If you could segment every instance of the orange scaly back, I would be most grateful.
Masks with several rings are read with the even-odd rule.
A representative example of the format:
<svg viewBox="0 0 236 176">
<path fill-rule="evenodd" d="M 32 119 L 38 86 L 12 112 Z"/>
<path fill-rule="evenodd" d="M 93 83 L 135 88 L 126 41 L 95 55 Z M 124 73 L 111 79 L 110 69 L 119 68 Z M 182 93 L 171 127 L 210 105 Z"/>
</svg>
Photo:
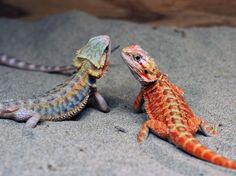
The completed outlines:
<svg viewBox="0 0 236 176">
<path fill-rule="evenodd" d="M 236 161 L 231 160 L 209 149 L 198 141 L 194 136 L 199 129 L 205 136 L 213 136 L 217 134 L 216 130 L 212 127 L 200 117 L 196 116 L 183 98 L 183 90 L 169 81 L 167 75 L 161 73 L 154 61 L 139 45 L 130 45 L 122 50 L 121 55 L 124 60 L 137 80 L 139 80 L 142 86 L 141 90 L 134 103 L 134 107 L 136 111 L 141 111 L 142 104 L 145 102 L 145 108 L 148 115 L 149 119 L 143 123 L 137 137 L 139 143 L 147 137 L 150 128 L 154 133 L 162 138 L 167 139 L 188 153 L 201 159 L 228 168 L 236 169 Z"/>
</svg>

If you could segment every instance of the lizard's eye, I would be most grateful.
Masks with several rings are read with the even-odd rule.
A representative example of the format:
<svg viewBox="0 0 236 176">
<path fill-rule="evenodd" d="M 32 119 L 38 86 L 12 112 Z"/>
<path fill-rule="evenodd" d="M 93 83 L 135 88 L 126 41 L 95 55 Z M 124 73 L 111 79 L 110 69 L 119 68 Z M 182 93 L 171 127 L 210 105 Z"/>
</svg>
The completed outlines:
<svg viewBox="0 0 236 176">
<path fill-rule="evenodd" d="M 145 72 L 143 73 L 148 74 L 148 71 L 146 70 L 143 71 Z"/>
<path fill-rule="evenodd" d="M 135 58 L 134 59 L 137 61 L 139 61 L 141 58 L 141 56 L 137 55 L 133 57 Z"/>
<path fill-rule="evenodd" d="M 134 60 L 139 61 L 141 60 L 141 56 L 139 55 L 135 55 L 137 56 L 133 56 Z"/>
<path fill-rule="evenodd" d="M 104 53 L 108 53 L 109 47 L 110 46 L 107 46 L 104 51 Z"/>
</svg>

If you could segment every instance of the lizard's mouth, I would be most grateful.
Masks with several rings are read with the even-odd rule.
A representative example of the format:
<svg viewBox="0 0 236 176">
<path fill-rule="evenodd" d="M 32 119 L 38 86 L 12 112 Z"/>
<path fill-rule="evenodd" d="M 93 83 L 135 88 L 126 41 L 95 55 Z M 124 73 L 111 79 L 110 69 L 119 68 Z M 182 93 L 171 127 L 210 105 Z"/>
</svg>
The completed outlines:
<svg viewBox="0 0 236 176">
<path fill-rule="evenodd" d="M 132 62 L 130 58 L 126 53 L 122 51 L 121 54 L 121 56 L 123 60 L 129 68 L 131 71 L 137 70 L 136 69 Z"/>
<path fill-rule="evenodd" d="M 105 59 L 104 65 L 102 69 L 103 74 L 105 72 L 106 72 L 109 66 L 110 62 L 111 47 L 111 46 L 110 42 L 107 47 L 106 47 L 104 51 Z"/>
</svg>

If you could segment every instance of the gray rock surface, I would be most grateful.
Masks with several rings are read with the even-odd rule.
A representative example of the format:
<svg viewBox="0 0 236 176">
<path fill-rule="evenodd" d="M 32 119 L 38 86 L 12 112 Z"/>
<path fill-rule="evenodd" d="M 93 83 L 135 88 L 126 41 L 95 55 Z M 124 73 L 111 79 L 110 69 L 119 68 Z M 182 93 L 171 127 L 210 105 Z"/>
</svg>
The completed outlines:
<svg viewBox="0 0 236 176">
<path fill-rule="evenodd" d="M 185 98 L 195 112 L 213 124 L 221 123 L 218 137 L 205 137 L 200 134 L 196 135 L 199 140 L 210 148 L 226 156 L 236 160 L 236 47 L 236 29 L 223 27 L 182 29 L 164 28 L 154 29 L 150 27 L 121 21 L 101 20 L 86 14 L 77 11 L 50 17 L 41 21 L 29 23 L 4 19 L 0 19 L 0 51 L 35 63 L 51 65 L 70 64 L 76 49 L 83 46 L 91 36 L 106 34 L 111 36 L 113 46 L 118 45 L 125 46 L 131 43 L 138 43 L 156 58 L 157 63 L 162 71 L 168 73 L 170 79 L 185 90 Z M 107 100 L 111 108 L 111 112 L 107 114 L 102 113 L 90 107 L 86 108 L 75 120 L 59 122 L 43 122 L 34 129 L 25 129 L 24 124 L 9 120 L 0 120 L 0 175 L 4 176 L 33 175 L 141 175 L 200 175 L 236 175 L 236 171 L 216 166 L 190 156 L 174 146 L 152 134 L 140 146 L 136 141 L 136 135 L 142 123 L 146 118 L 146 114 L 136 114 L 132 112 L 133 100 L 139 89 L 139 84 L 132 76 L 120 57 L 119 52 L 115 52 L 112 56 L 110 69 L 106 75 L 98 81 L 98 88 Z M 0 66 L 0 100 L 18 98 L 25 98 L 45 92 L 64 80 L 66 76 L 42 73 L 23 71 Z M 119 132 L 115 126 L 124 128 L 127 132 Z"/>
</svg>

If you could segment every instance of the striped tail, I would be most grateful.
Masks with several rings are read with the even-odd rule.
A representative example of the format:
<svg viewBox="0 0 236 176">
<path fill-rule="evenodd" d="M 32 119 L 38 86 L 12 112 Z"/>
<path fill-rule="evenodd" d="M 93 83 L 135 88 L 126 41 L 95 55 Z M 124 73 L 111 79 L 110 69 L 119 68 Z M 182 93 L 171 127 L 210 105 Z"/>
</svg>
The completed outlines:
<svg viewBox="0 0 236 176">
<path fill-rule="evenodd" d="M 10 67 L 11 67 L 24 70 L 37 71 L 41 72 L 54 73 L 60 73 L 70 71 L 74 71 L 75 69 L 75 67 L 71 65 L 59 66 L 47 66 L 34 64 L 23 61 L 0 53 L 0 64 Z"/>
<path fill-rule="evenodd" d="M 217 165 L 233 169 L 236 169 L 236 161 L 232 160 L 229 159 L 221 155 L 220 155 L 213 151 L 208 148 L 199 142 L 190 132 L 178 131 L 174 130 L 176 131 L 170 133 L 171 141 L 179 147 L 188 153 L 196 157 L 201 159 L 212 163 Z"/>
</svg>

